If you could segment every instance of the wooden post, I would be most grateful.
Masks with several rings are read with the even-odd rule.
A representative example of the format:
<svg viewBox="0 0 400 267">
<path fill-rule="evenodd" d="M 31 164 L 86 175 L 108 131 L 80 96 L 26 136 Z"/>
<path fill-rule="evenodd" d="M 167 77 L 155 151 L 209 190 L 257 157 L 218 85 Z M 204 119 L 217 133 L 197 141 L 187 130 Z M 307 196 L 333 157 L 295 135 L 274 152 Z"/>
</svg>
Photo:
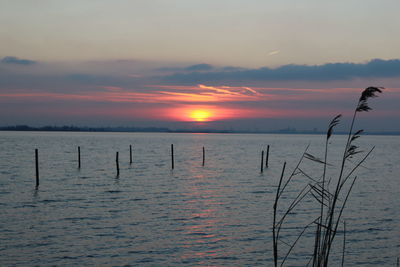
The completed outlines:
<svg viewBox="0 0 400 267">
<path fill-rule="evenodd" d="M 117 172 L 117 176 L 119 176 L 119 152 L 116 152 L 116 164 Z"/>
<path fill-rule="evenodd" d="M 130 145 L 130 164 L 132 164 L 132 145 Z"/>
<path fill-rule="evenodd" d="M 261 156 L 261 168 L 260 166 L 261 173 L 263 173 L 264 159 L 264 151 L 262 151 Z"/>
<path fill-rule="evenodd" d="M 174 168 L 174 151 L 173 144 L 171 144 L 171 166 L 173 170 Z"/>
<path fill-rule="evenodd" d="M 39 185 L 39 171 L 38 156 L 38 149 L 35 149 L 35 159 L 36 175 L 36 187 L 40 186 Z"/>
<path fill-rule="evenodd" d="M 202 150 L 202 166 L 205 166 L 205 149 L 203 145 Z"/>
<path fill-rule="evenodd" d="M 267 149 L 266 156 L 265 167 L 268 168 L 269 162 L 268 163 L 269 159 L 269 151 L 270 147 L 268 144 Z"/>
<path fill-rule="evenodd" d="M 81 166 L 81 159 L 80 146 L 78 146 L 78 167 L 80 170 Z"/>
</svg>

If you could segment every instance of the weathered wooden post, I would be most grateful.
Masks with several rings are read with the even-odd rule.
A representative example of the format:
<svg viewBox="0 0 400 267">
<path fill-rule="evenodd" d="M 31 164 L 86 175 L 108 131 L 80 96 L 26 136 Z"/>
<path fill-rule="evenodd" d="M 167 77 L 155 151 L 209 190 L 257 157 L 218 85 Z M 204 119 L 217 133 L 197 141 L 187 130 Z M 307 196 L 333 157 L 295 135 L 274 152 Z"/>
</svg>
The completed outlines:
<svg viewBox="0 0 400 267">
<path fill-rule="evenodd" d="M 81 166 L 81 159 L 80 146 L 78 146 L 78 167 L 80 170 Z"/>
<path fill-rule="evenodd" d="M 132 145 L 130 145 L 130 164 L 132 164 Z"/>
<path fill-rule="evenodd" d="M 40 186 L 39 185 L 39 171 L 38 156 L 38 149 L 35 149 L 35 159 L 36 175 L 36 187 Z"/>
<path fill-rule="evenodd" d="M 263 173 L 264 159 L 264 150 L 262 150 L 261 155 L 261 164 L 260 169 L 261 173 Z"/>
<path fill-rule="evenodd" d="M 119 152 L 116 152 L 116 164 L 117 172 L 117 176 L 119 176 L 119 172 L 120 174 L 119 169 Z"/>
<path fill-rule="evenodd" d="M 205 149 L 203 145 L 202 150 L 202 166 L 205 166 Z"/>
<path fill-rule="evenodd" d="M 265 167 L 268 168 L 269 162 L 268 163 L 269 159 L 269 151 L 270 147 L 268 144 L 267 149 L 266 156 Z"/>
<path fill-rule="evenodd" d="M 173 144 L 171 144 L 171 166 L 173 170 L 174 168 L 174 151 Z"/>
</svg>

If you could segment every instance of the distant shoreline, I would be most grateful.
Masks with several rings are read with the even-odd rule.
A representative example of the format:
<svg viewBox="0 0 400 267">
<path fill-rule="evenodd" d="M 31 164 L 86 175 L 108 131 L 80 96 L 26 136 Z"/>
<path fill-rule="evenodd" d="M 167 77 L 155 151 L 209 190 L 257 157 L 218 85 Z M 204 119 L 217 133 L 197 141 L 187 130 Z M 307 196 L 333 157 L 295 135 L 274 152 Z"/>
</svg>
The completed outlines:
<svg viewBox="0 0 400 267">
<path fill-rule="evenodd" d="M 19 125 L 15 126 L 6 126 L 0 127 L 0 131 L 10 131 L 53 132 L 121 132 L 132 133 L 136 132 L 143 133 L 210 133 L 233 134 L 312 134 L 317 135 L 326 134 L 326 132 L 320 131 L 316 131 L 298 130 L 290 128 L 272 131 L 260 131 L 242 130 L 244 131 L 236 130 L 228 130 L 206 129 L 201 130 L 197 129 L 182 129 L 172 130 L 168 128 L 154 127 L 88 127 L 66 126 L 53 126 L 33 127 L 25 125 Z M 400 132 L 395 131 L 391 132 L 380 132 L 365 132 L 364 135 L 375 135 L 396 136 L 400 135 Z M 349 134 L 346 132 L 341 132 L 339 131 L 335 133 L 340 135 Z"/>
</svg>

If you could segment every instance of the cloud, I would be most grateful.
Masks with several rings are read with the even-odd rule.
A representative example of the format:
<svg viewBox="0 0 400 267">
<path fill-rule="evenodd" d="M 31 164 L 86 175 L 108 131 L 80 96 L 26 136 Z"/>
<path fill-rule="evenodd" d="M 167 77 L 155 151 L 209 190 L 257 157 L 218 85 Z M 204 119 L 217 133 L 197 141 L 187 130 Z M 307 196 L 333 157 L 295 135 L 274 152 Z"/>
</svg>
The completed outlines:
<svg viewBox="0 0 400 267">
<path fill-rule="evenodd" d="M 198 64 L 192 65 L 185 67 L 164 67 L 156 69 L 157 71 L 180 72 L 193 72 L 206 71 L 210 71 L 214 69 L 214 66 L 213 66 L 209 64 L 201 63 L 203 64 Z"/>
<path fill-rule="evenodd" d="M 208 71 L 213 69 L 214 67 L 212 65 L 208 64 L 195 64 L 197 65 L 193 65 L 185 68 L 185 70 L 190 71 Z"/>
<path fill-rule="evenodd" d="M 275 55 L 280 53 L 280 50 L 275 50 L 268 53 L 269 56 Z"/>
<path fill-rule="evenodd" d="M 196 64 L 184 67 L 163 67 L 155 69 L 156 71 L 160 71 L 165 73 L 166 76 L 183 73 L 184 74 L 191 75 L 191 74 L 196 75 L 195 73 L 209 73 L 230 72 L 235 72 L 249 70 L 248 68 L 233 66 L 219 66 L 219 67 L 208 64 L 203 63 L 201 64 Z"/>
<path fill-rule="evenodd" d="M 222 71 L 243 71 L 248 69 L 242 67 L 228 66 L 224 66 L 226 67 L 222 67 L 221 70 Z"/>
<path fill-rule="evenodd" d="M 27 65 L 32 65 L 37 63 L 37 61 L 30 60 L 26 59 L 23 59 L 11 56 L 7 56 L 2 59 L 1 60 L 0 62 L 6 64 L 10 64 Z"/>
<path fill-rule="evenodd" d="M 22 90 L 3 92 L 0 91 L 0 96 L 5 102 L 8 99 L 20 100 L 25 101 L 41 99 L 54 100 L 80 100 L 98 102 L 119 102 L 142 103 L 168 103 L 172 104 L 181 103 L 226 102 L 249 101 L 258 101 L 267 95 L 261 94 L 254 89 L 248 87 L 214 86 L 209 86 L 200 84 L 196 86 L 175 86 L 161 85 L 145 88 L 145 90 L 137 89 L 128 89 L 116 86 L 96 86 L 97 91 L 89 90 L 85 90 L 62 92 L 56 92 L 53 90 L 45 90 L 32 92 L 31 90 Z"/>
<path fill-rule="evenodd" d="M 391 78 L 400 76 L 400 59 L 385 60 L 379 59 L 375 59 L 365 63 L 329 63 L 321 65 L 302 65 L 290 64 L 275 68 L 264 67 L 256 69 L 234 70 L 236 69 L 219 71 L 221 70 L 204 72 L 176 73 L 164 76 L 164 80 L 171 82 L 196 83 L 219 82 L 224 82 L 228 81 L 232 82 L 261 81 L 323 81 L 350 80 L 356 78 Z"/>
</svg>

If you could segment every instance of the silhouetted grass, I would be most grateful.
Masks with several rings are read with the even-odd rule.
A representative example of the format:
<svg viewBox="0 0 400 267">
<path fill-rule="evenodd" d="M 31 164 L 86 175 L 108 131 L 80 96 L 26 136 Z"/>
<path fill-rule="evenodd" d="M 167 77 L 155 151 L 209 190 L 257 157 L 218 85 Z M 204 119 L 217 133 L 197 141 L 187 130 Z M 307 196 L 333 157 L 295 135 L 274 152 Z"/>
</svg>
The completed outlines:
<svg viewBox="0 0 400 267">
<path fill-rule="evenodd" d="M 330 123 L 326 134 L 324 154 L 323 159 L 308 153 L 308 146 L 305 150 L 292 173 L 285 180 L 285 174 L 286 162 L 284 163 L 277 190 L 273 208 L 273 248 L 274 266 L 283 266 L 292 251 L 307 229 L 315 225 L 314 245 L 310 253 L 310 259 L 306 266 L 311 265 L 314 267 L 324 267 L 328 266 L 332 245 L 336 236 L 343 212 L 353 187 L 357 179 L 354 173 L 369 156 L 375 147 L 373 147 L 366 153 L 358 149 L 360 148 L 353 143 L 362 135 L 363 130 L 354 131 L 354 124 L 358 113 L 371 110 L 368 104 L 368 99 L 377 96 L 377 93 L 381 93 L 383 88 L 379 87 L 368 87 L 362 93 L 355 108 L 349 130 L 347 139 L 339 168 L 339 172 L 336 183 L 331 178 L 327 179 L 327 167 L 335 167 L 328 163 L 329 141 L 333 134 L 334 129 L 340 122 L 341 114 L 334 117 Z M 280 234 L 285 222 L 290 214 L 302 201 L 305 197 L 311 195 L 319 207 L 318 215 L 314 218 L 306 225 L 302 229 L 297 235 L 296 239 L 289 243 L 282 240 Z M 298 192 L 294 199 L 286 209 L 282 211 L 282 215 L 279 219 L 277 215 L 279 201 L 287 186 L 295 176 L 301 176 L 307 178 L 310 182 Z M 311 174 L 301 168 L 301 165 L 304 160 L 309 160 L 321 165 L 323 175 Z M 347 163 L 356 155 L 363 152 L 365 154 L 355 162 L 351 162 L 354 166 L 348 169 Z M 345 245 L 345 223 L 344 226 L 344 234 L 342 254 L 342 266 L 344 265 Z M 287 245 L 287 249 L 281 249 L 281 243 Z M 332 181 L 335 187 L 330 186 Z"/>
</svg>

